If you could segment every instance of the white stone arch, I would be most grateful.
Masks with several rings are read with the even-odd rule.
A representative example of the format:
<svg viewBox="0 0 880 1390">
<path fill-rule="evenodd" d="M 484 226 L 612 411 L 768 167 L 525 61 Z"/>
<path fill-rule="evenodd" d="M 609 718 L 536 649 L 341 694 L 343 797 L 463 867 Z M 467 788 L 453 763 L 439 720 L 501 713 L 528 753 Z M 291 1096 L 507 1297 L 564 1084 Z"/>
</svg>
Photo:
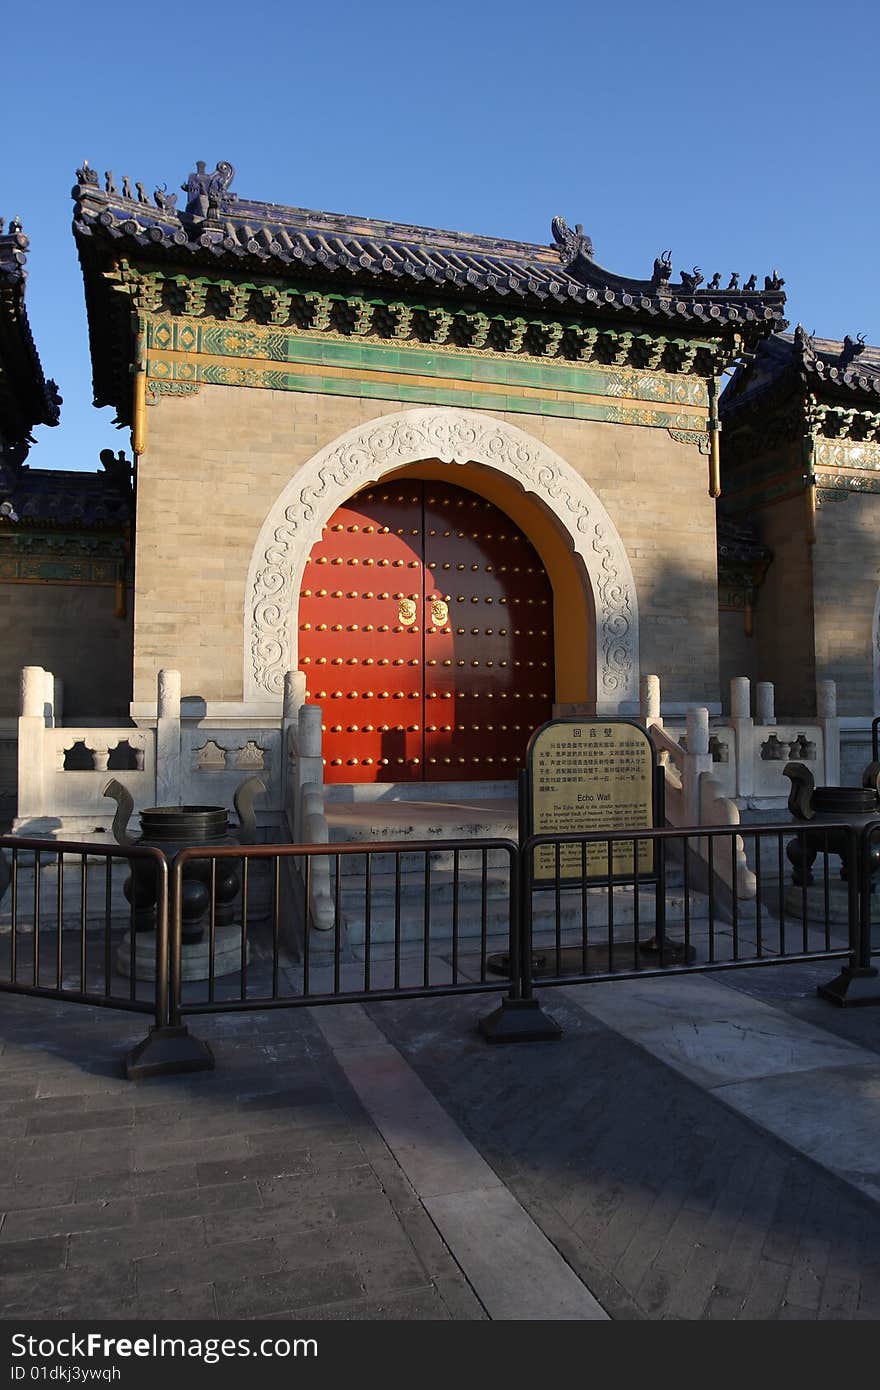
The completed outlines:
<svg viewBox="0 0 880 1390">
<path fill-rule="evenodd" d="M 404 466 L 435 459 L 445 463 L 476 464 L 499 471 L 536 497 L 556 518 L 581 563 L 591 589 L 596 622 L 594 687 L 598 714 L 636 713 L 639 699 L 638 606 L 632 570 L 620 536 L 598 496 L 565 460 L 542 442 L 500 418 L 477 411 L 437 406 L 392 413 L 357 426 L 326 445 L 300 468 L 273 504 L 262 526 L 248 570 L 244 618 L 244 701 L 263 703 L 282 693 L 285 672 L 297 666 L 297 608 L 306 559 L 332 513 L 361 488 Z"/>
</svg>

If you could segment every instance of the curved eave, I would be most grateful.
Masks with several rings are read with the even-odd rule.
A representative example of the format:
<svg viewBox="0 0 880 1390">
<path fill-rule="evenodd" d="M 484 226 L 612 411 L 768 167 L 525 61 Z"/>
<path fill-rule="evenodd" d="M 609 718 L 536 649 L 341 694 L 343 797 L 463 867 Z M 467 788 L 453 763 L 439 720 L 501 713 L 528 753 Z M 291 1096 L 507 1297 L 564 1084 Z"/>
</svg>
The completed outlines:
<svg viewBox="0 0 880 1390">
<path fill-rule="evenodd" d="M 107 267 L 106 258 L 94 249 L 92 238 L 88 234 L 83 238 L 77 234 L 77 246 L 83 276 L 92 368 L 93 402 L 95 407 L 111 406 L 115 408 L 117 421 L 121 425 L 131 425 L 131 392 L 126 387 L 134 357 L 134 337 L 130 304 L 122 296 L 114 292 L 102 273 Z"/>
<path fill-rule="evenodd" d="M 609 290 L 638 302 L 646 300 L 653 304 L 673 300 L 677 308 L 683 304 L 686 311 L 699 317 L 701 313 L 718 320 L 753 322 L 757 320 L 773 321 L 776 326 L 783 320 L 785 297 L 783 290 L 768 290 L 749 292 L 741 290 L 710 290 L 705 287 L 693 289 L 683 283 L 644 281 L 623 277 L 602 267 L 593 258 L 581 254 L 569 263 L 568 270 L 583 284 L 602 292 Z"/>
<path fill-rule="evenodd" d="M 807 376 L 812 390 L 818 395 L 825 397 L 838 395 L 852 403 L 854 397 L 870 409 L 877 409 L 880 404 L 880 373 L 873 371 L 860 371 L 856 361 L 845 367 L 819 359 L 806 367 Z"/>
<path fill-rule="evenodd" d="M 25 305 L 25 264 L 28 239 L 21 233 L 0 236 L 0 426 L 7 441 L 16 446 L 30 443 L 30 432 L 37 425 L 56 426 L 60 417 L 60 400 L 45 376 L 36 348 Z"/>
</svg>

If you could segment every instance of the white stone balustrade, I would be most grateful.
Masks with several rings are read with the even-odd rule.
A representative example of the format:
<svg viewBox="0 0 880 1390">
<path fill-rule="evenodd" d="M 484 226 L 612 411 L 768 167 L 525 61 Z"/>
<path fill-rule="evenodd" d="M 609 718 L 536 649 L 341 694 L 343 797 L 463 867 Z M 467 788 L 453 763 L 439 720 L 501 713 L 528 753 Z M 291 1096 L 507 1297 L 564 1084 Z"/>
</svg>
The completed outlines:
<svg viewBox="0 0 880 1390">
<path fill-rule="evenodd" d="M 712 767 L 706 767 L 718 784 L 719 794 L 735 799 L 740 806 L 785 811 L 790 785 L 782 773 L 788 761 L 803 761 L 811 768 L 818 784 L 835 785 L 840 784 L 840 724 L 837 715 L 836 688 L 834 681 L 817 682 L 815 719 L 782 720 L 775 713 L 775 691 L 771 682 L 756 683 L 756 717 L 752 716 L 751 683 L 745 676 L 732 679 L 730 689 L 730 715 L 709 721 L 707 715 L 700 715 L 695 726 L 698 746 L 692 746 L 691 735 L 667 720 L 661 731 L 659 679 L 655 676 L 642 677 L 641 717 L 667 767 L 667 802 L 671 821 L 679 812 L 688 819 L 674 823 L 698 823 L 692 818 L 700 802 L 695 789 L 693 769 L 682 779 L 688 755 L 711 756 Z M 676 792 L 681 779 L 687 791 L 680 805 Z M 688 754 L 684 754 L 677 740 L 683 735 Z"/>
<path fill-rule="evenodd" d="M 834 681 L 817 682 L 816 720 L 778 721 L 772 682 L 759 682 L 756 687 L 757 720 L 752 715 L 750 680 L 744 676 L 732 679 L 730 689 L 730 716 L 710 721 L 707 708 L 689 708 L 684 731 L 663 723 L 659 677 L 652 675 L 641 678 L 641 716 L 666 770 L 666 811 L 669 824 L 677 827 L 740 824 L 740 807 L 776 810 L 784 817 L 791 786 L 783 771 L 789 761 L 804 761 L 812 770 L 818 784 L 837 785 L 840 780 L 840 733 Z M 745 899 L 754 893 L 754 879 L 746 863 L 741 837 L 719 844 L 713 870 L 730 888 L 735 884 L 739 897 Z M 707 840 L 699 840 L 696 853 L 704 860 L 708 853 Z"/>
<path fill-rule="evenodd" d="M 178 672 L 165 669 L 159 673 L 156 727 L 120 728 L 61 726 L 59 716 L 63 694 L 60 682 L 40 667 L 25 667 L 21 674 L 21 711 L 18 723 L 18 813 L 14 823 L 15 833 L 75 837 L 108 834 L 116 807 L 102 794 L 108 780 L 113 776 L 131 791 L 136 812 L 151 805 L 209 804 L 231 807 L 237 786 L 257 767 L 269 793 L 257 802 L 258 823 L 277 835 L 281 808 L 281 719 L 272 727 L 256 727 L 252 719 L 235 728 L 217 727 L 221 721 L 203 719 L 181 699 L 181 678 Z M 195 749 L 210 740 L 231 749 L 229 758 L 219 768 L 200 768 Z M 126 744 L 135 766 L 117 766 L 121 759 L 113 754 Z M 75 770 L 68 755 L 80 743 L 84 757 L 77 756 Z"/>
</svg>

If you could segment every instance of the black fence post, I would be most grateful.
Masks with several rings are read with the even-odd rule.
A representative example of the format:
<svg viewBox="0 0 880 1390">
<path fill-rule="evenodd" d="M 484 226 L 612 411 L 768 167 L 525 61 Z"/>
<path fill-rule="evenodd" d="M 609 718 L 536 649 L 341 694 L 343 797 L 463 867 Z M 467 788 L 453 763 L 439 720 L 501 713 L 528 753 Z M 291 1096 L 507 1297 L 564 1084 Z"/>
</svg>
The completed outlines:
<svg viewBox="0 0 880 1390">
<path fill-rule="evenodd" d="M 860 1006 L 880 1004 L 880 985 L 877 968 L 872 965 L 871 944 L 871 882 L 873 871 L 872 855 L 880 829 L 880 822 L 874 821 L 859 829 L 851 827 L 847 836 L 846 875 L 848 902 L 850 958 L 834 980 L 816 988 L 819 996 L 840 1006 Z"/>
<path fill-rule="evenodd" d="M 180 1016 L 181 995 L 182 869 L 183 850 L 174 860 L 170 877 L 166 857 L 156 851 L 159 861 L 156 873 L 157 894 L 156 947 L 156 1021 L 145 1038 L 128 1053 L 125 1060 L 126 1079 L 137 1080 L 152 1076 L 214 1069 L 215 1059 L 208 1044 L 192 1036 Z"/>
<path fill-rule="evenodd" d="M 657 881 L 655 897 L 655 937 L 661 966 L 667 965 L 666 950 L 666 900 L 667 888 L 666 841 L 662 838 L 652 842 L 657 860 L 656 865 Z M 666 805 L 666 775 L 664 767 L 660 766 L 655 769 L 655 825 L 661 828 L 665 827 Z"/>
<path fill-rule="evenodd" d="M 524 847 L 522 833 L 518 853 L 512 846 L 509 855 L 510 886 L 509 945 L 510 991 L 502 998 L 499 1008 L 479 1022 L 479 1030 L 488 1043 L 554 1041 L 562 1036 L 561 1026 L 545 1012 L 533 994 L 532 981 L 532 873 L 528 840 Z"/>
</svg>

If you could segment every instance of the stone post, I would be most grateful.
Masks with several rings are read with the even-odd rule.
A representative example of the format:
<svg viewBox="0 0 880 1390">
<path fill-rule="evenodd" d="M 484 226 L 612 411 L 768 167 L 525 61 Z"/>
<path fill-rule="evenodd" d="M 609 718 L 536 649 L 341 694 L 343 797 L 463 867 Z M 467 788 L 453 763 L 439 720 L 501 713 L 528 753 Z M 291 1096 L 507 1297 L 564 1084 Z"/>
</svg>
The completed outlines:
<svg viewBox="0 0 880 1390">
<path fill-rule="evenodd" d="M 35 718 L 39 717 L 45 723 L 45 673 L 42 667 L 35 666 L 27 666 L 21 669 L 20 686 L 20 713 L 22 717 Z"/>
<path fill-rule="evenodd" d="M 281 734 L 281 805 L 287 817 L 289 833 L 296 839 L 297 808 L 299 803 L 298 754 L 296 746 L 298 713 L 305 700 L 305 673 L 295 670 L 285 672 Z"/>
<path fill-rule="evenodd" d="M 291 724 L 297 720 L 299 708 L 305 703 L 305 673 L 297 670 L 290 670 L 284 674 L 283 719 Z"/>
<path fill-rule="evenodd" d="M 322 735 L 322 711 L 320 705 L 302 704 L 298 711 L 298 797 L 295 820 L 295 832 L 298 842 L 305 831 L 302 808 L 304 795 L 309 787 L 323 788 Z"/>
<path fill-rule="evenodd" d="M 750 682 L 748 677 L 733 677 L 730 683 L 730 698 L 731 718 L 747 718 L 751 716 L 750 690 Z"/>
<path fill-rule="evenodd" d="M 21 669 L 20 694 L 20 715 L 18 723 L 18 807 L 16 824 L 25 819 L 44 815 L 44 746 L 47 723 L 46 712 L 46 672 L 39 666 L 28 666 Z"/>
<path fill-rule="evenodd" d="M 55 693 L 55 679 L 53 673 L 45 669 L 43 673 L 44 689 L 44 707 L 45 725 L 49 728 L 55 727 L 55 711 L 54 707 Z"/>
<path fill-rule="evenodd" d="M 742 797 L 751 796 L 754 788 L 754 768 L 755 746 L 754 721 L 751 716 L 750 680 L 745 677 L 734 677 L 730 683 L 730 725 L 734 730 L 735 752 L 736 795 Z"/>
<path fill-rule="evenodd" d="M 825 785 L 836 786 L 840 785 L 840 726 L 837 711 L 837 692 L 835 680 L 826 679 L 817 681 L 817 717 L 823 732 Z"/>
<path fill-rule="evenodd" d="M 817 714 L 820 719 L 837 718 L 837 698 L 836 683 L 833 679 L 817 681 Z"/>
<path fill-rule="evenodd" d="M 692 707 L 687 710 L 686 722 L 687 751 L 685 755 L 683 782 L 686 824 L 690 826 L 699 825 L 701 812 L 700 777 L 702 773 L 712 773 L 713 763 L 709 748 L 709 713 L 706 707 Z"/>
<path fill-rule="evenodd" d="M 655 724 L 662 728 L 660 678 L 654 674 L 649 674 L 641 677 L 640 684 L 640 718 L 647 728 Z"/>
<path fill-rule="evenodd" d="M 320 706 L 305 703 L 300 709 L 298 718 L 300 739 L 300 752 L 303 757 L 320 759 L 322 746 L 322 711 Z M 310 780 L 324 780 L 315 778 Z"/>
<path fill-rule="evenodd" d="M 181 673 L 171 669 L 161 669 L 158 674 L 156 746 L 156 806 L 176 806 L 182 803 L 181 783 Z"/>
<path fill-rule="evenodd" d="M 329 842 L 329 831 L 325 815 L 322 750 L 322 711 L 319 705 L 302 704 L 298 711 L 298 803 L 296 809 L 296 838 L 298 843 L 320 844 Z M 333 927 L 334 911 L 330 890 L 330 866 L 328 856 L 317 856 L 310 859 L 311 893 L 305 930 L 309 931 L 309 924 L 320 929 Z M 305 861 L 300 861 L 300 870 L 305 877 Z"/>
<path fill-rule="evenodd" d="M 312 926 L 321 931 L 332 929 L 335 923 L 335 911 L 331 888 L 330 863 L 329 856 L 318 855 L 308 857 L 310 888 L 307 919 L 304 928 L 308 932 L 310 920 Z M 329 844 L 329 829 L 325 814 L 323 792 L 323 787 L 315 784 L 304 787 L 302 799 L 303 843 L 314 844 Z"/>
<path fill-rule="evenodd" d="M 757 682 L 756 687 L 756 723 L 761 726 L 772 726 L 776 724 L 775 709 L 775 690 L 772 682 Z"/>
<path fill-rule="evenodd" d="M 696 756 L 709 756 L 709 720 L 708 709 L 704 707 L 692 707 L 687 710 L 686 725 L 688 745 L 688 754 Z"/>
<path fill-rule="evenodd" d="M 53 680 L 53 704 L 54 722 L 56 727 L 60 727 L 63 723 L 64 683 L 60 677 L 55 676 Z"/>
</svg>

